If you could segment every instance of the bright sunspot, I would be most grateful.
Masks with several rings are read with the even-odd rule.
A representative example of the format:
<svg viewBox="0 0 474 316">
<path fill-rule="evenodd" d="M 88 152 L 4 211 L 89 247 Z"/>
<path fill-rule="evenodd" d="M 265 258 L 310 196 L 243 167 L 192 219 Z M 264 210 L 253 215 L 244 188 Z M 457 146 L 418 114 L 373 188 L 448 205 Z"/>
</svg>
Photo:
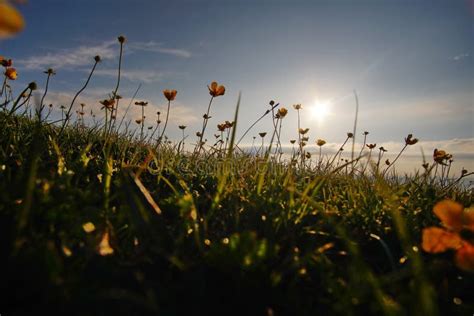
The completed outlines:
<svg viewBox="0 0 474 316">
<path fill-rule="evenodd" d="M 325 121 L 330 113 L 330 103 L 327 101 L 316 101 L 312 107 L 311 108 L 311 115 L 312 119 L 314 119 L 320 122 L 321 122 Z"/>
</svg>

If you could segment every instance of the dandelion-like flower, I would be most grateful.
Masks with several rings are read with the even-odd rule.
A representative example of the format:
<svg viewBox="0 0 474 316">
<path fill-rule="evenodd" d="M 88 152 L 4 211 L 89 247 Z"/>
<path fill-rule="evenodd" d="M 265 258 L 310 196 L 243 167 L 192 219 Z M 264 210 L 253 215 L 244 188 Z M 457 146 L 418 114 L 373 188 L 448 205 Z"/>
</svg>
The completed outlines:
<svg viewBox="0 0 474 316">
<path fill-rule="evenodd" d="M 348 131 L 347 136 L 348 138 L 352 138 L 353 137 L 353 133 L 349 132 Z"/>
<path fill-rule="evenodd" d="M 366 146 L 370 149 L 374 149 L 376 146 L 376 144 L 366 144 Z"/>
<path fill-rule="evenodd" d="M 302 105 L 300 104 L 294 104 L 293 107 L 295 110 L 299 110 L 302 109 Z"/>
<path fill-rule="evenodd" d="M 179 125 L 179 129 L 183 130 L 187 127 L 185 125 Z"/>
<path fill-rule="evenodd" d="M 413 145 L 417 143 L 418 141 L 418 139 L 417 138 L 413 138 L 413 135 L 412 134 L 408 134 L 408 135 L 405 139 L 406 146 L 407 145 Z"/>
<path fill-rule="evenodd" d="M 167 89 L 163 90 L 163 93 L 165 97 L 168 101 L 173 101 L 175 98 L 177 94 L 177 90 L 172 90 Z"/>
<path fill-rule="evenodd" d="M 0 38 L 6 38 L 11 36 L 21 31 L 24 27 L 25 23 L 23 18 L 19 11 L 12 6 L 6 1 L 0 1 Z"/>
<path fill-rule="evenodd" d="M 119 42 L 119 43 L 123 44 L 126 40 L 126 37 L 122 35 L 121 35 L 117 38 Z"/>
<path fill-rule="evenodd" d="M 135 102 L 135 105 L 141 106 L 143 107 L 148 105 L 148 102 L 142 101 L 139 101 Z"/>
<path fill-rule="evenodd" d="M 115 100 L 113 99 L 106 99 L 99 102 L 99 103 L 103 105 L 106 109 L 112 109 L 115 104 Z"/>
<path fill-rule="evenodd" d="M 219 84 L 215 81 L 213 81 L 209 87 L 208 85 L 209 92 L 212 97 L 215 97 L 220 96 L 225 94 L 225 87 L 222 85 L 217 85 Z"/>
<path fill-rule="evenodd" d="M 261 138 L 262 136 L 262 138 L 266 136 L 267 133 L 265 132 L 260 132 L 259 134 Z"/>
<path fill-rule="evenodd" d="M 11 80 L 16 80 L 18 75 L 18 74 L 15 68 L 7 68 L 4 73 L 7 78 Z"/>
<path fill-rule="evenodd" d="M 318 139 L 316 143 L 318 147 L 319 146 L 320 147 L 326 144 L 326 141 L 322 139 Z"/>
<path fill-rule="evenodd" d="M 54 75 L 57 73 L 51 68 L 49 68 L 45 71 L 43 72 L 46 74 L 50 75 Z"/>
<path fill-rule="evenodd" d="M 278 118 L 283 118 L 287 115 L 288 111 L 286 108 L 283 107 L 278 109 L 277 114 L 280 117 Z"/>
<path fill-rule="evenodd" d="M 452 158 L 452 155 L 448 154 L 446 151 L 442 150 L 434 149 L 433 158 L 433 160 L 437 163 L 445 165 L 447 164 L 444 162 Z"/>
<path fill-rule="evenodd" d="M 6 67 L 11 67 L 13 64 L 12 59 L 8 59 L 8 60 L 1 56 L 0 57 L 0 63 L 3 67 L 8 68 Z"/>
<path fill-rule="evenodd" d="M 461 269 L 468 271 L 474 271 L 474 246 L 471 239 L 465 238 L 474 232 L 474 209 L 465 209 L 461 204 L 451 200 L 443 200 L 435 205 L 433 209 L 434 214 L 440 219 L 445 228 L 435 227 L 424 228 L 422 234 L 422 249 L 429 253 L 441 253 L 451 249 L 455 251 L 455 264 Z"/>
<path fill-rule="evenodd" d="M 301 135 L 305 135 L 309 130 L 309 128 L 304 128 L 306 129 L 301 128 L 300 127 L 299 132 Z"/>
</svg>

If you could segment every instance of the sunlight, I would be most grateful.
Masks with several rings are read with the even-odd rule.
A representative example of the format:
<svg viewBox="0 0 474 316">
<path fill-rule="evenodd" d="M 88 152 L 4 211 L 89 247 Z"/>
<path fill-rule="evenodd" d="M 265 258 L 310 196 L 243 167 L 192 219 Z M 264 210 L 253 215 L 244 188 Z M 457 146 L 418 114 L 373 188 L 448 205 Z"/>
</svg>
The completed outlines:
<svg viewBox="0 0 474 316">
<path fill-rule="evenodd" d="M 331 113 L 330 109 L 331 105 L 329 101 L 315 101 L 313 106 L 311 106 L 310 110 L 312 119 L 314 119 L 318 121 L 318 122 L 322 122 L 326 120 L 327 118 Z"/>
</svg>

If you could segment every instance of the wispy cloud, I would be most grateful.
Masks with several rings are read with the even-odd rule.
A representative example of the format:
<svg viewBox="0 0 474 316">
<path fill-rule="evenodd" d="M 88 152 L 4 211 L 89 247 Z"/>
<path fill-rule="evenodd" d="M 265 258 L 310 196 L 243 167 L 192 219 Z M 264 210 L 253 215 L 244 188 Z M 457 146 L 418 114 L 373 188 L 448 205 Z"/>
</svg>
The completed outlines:
<svg viewBox="0 0 474 316">
<path fill-rule="evenodd" d="M 150 52 L 166 54 L 184 58 L 190 58 L 192 53 L 188 51 L 183 49 L 169 48 L 163 46 L 163 44 L 154 41 L 150 41 L 148 42 L 139 42 L 131 43 L 129 48 L 133 51 L 146 51 Z"/>
<path fill-rule="evenodd" d="M 28 70 L 43 70 L 50 67 L 56 69 L 75 69 L 94 64 L 93 57 L 98 54 L 104 60 L 112 59 L 117 57 L 119 52 L 117 48 L 118 43 L 114 40 L 110 40 L 97 45 L 82 45 L 77 47 L 65 49 L 61 49 L 54 52 L 49 52 L 43 55 L 35 56 L 31 56 L 27 58 L 17 60 L 16 63 L 21 67 Z M 126 44 L 126 53 L 131 54 L 139 52 L 150 52 L 169 55 L 184 58 L 191 58 L 191 52 L 183 49 L 165 47 L 162 43 L 152 41 L 147 42 L 131 42 Z"/>
<path fill-rule="evenodd" d="M 148 70 L 130 70 L 126 69 L 121 72 L 121 78 L 132 81 L 137 81 L 147 83 L 158 81 L 163 79 L 163 74 Z M 98 69 L 95 71 L 95 75 L 102 76 L 112 77 L 117 78 L 117 69 Z"/>
<path fill-rule="evenodd" d="M 80 46 L 68 49 L 61 49 L 55 52 L 49 52 L 44 55 L 32 56 L 24 59 L 20 59 L 15 62 L 23 68 L 30 70 L 43 70 L 50 67 L 56 69 L 63 69 L 61 68 L 71 69 L 83 66 L 94 64 L 93 56 L 99 55 L 103 59 L 110 59 L 117 56 L 116 48 L 112 46 L 116 41 L 109 41 L 98 45 L 84 46 Z"/>
<path fill-rule="evenodd" d="M 459 61 L 469 57 L 471 55 L 468 53 L 463 53 L 459 54 L 455 56 L 451 57 L 451 60 L 455 61 Z"/>
</svg>

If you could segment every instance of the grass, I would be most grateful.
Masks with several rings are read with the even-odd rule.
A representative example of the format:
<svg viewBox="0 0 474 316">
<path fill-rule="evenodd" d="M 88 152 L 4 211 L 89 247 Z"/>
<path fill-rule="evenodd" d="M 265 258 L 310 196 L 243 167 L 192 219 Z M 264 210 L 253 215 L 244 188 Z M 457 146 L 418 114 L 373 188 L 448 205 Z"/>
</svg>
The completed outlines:
<svg viewBox="0 0 474 316">
<path fill-rule="evenodd" d="M 28 315 L 42 311 L 75 315 L 132 314 L 179 315 L 198 312 L 259 315 L 360 315 L 371 314 L 394 315 L 467 315 L 474 309 L 472 273 L 458 269 L 453 262 L 453 253 L 434 255 L 423 252 L 420 247 L 422 228 L 440 224 L 431 210 L 436 203 L 447 198 L 455 200 L 467 207 L 473 203 L 472 191 L 435 173 L 433 168 L 446 168 L 438 163 L 426 168 L 425 173 L 403 178 L 387 172 L 394 162 L 387 164 L 385 171 L 377 172 L 379 163 L 367 166 L 358 156 L 354 161 L 340 162 L 340 152 L 312 166 L 304 151 L 306 132 L 299 135 L 298 147 L 289 163 L 282 161 L 279 127 L 283 118 L 272 115 L 274 129 L 268 147 L 261 146 L 261 155 L 255 156 L 238 147 L 236 135 L 240 100 L 237 104 L 234 121 L 223 126 L 228 138 L 211 146 L 203 146 L 202 140 L 209 117 L 209 109 L 193 153 L 167 141 L 148 139 L 114 129 L 114 104 L 109 112 L 105 105 L 106 124 L 86 127 L 80 119 L 70 124 L 68 115 L 58 125 L 17 110 L 27 106 L 18 98 L 4 103 L 0 118 L 0 212 L 1 250 L 5 263 L 2 271 L 3 313 Z M 115 101 L 121 75 L 111 98 Z M 279 106 L 273 103 L 263 118 Z"/>
</svg>

